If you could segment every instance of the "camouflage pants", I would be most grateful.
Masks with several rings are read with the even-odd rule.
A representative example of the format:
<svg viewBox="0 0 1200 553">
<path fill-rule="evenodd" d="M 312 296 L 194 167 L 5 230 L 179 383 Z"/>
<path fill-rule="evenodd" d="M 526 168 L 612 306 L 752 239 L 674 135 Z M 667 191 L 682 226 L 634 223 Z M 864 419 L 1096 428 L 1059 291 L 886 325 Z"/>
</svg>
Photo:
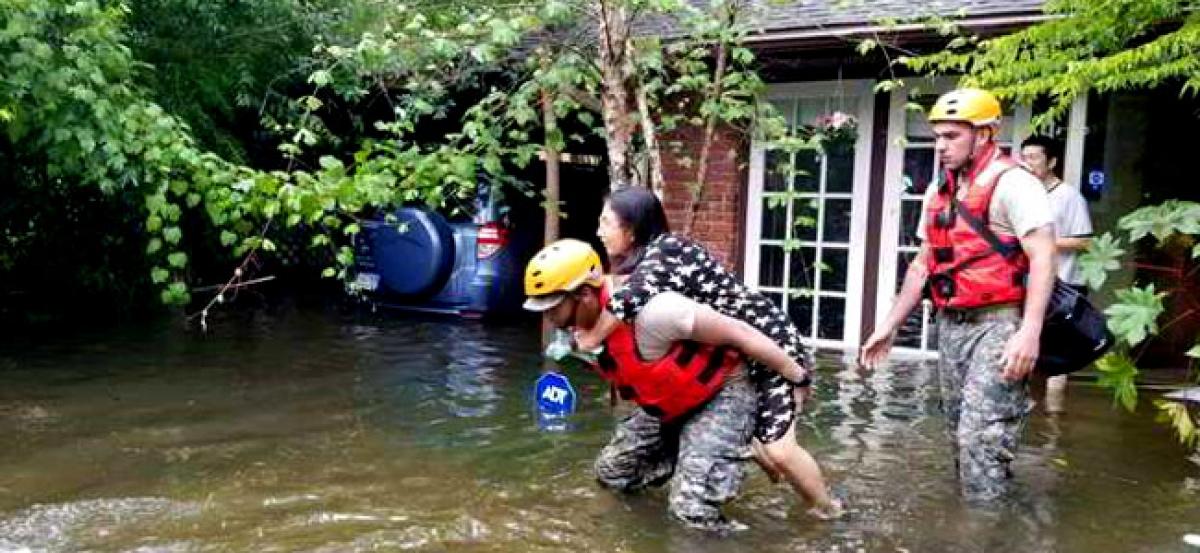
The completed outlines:
<svg viewBox="0 0 1200 553">
<path fill-rule="evenodd" d="M 727 381 L 722 390 L 700 409 L 683 420 L 667 424 L 639 409 L 619 423 L 610 441 L 601 452 L 594 465 L 597 478 L 603 486 L 623 491 L 635 491 L 671 480 L 667 508 L 671 515 L 691 527 L 705 530 L 724 531 L 734 527 L 721 513 L 720 506 L 737 495 L 744 476 L 744 462 L 749 456 L 749 444 L 754 427 L 754 415 L 757 398 L 753 387 L 744 376 L 744 371 L 739 371 Z"/>
<path fill-rule="evenodd" d="M 956 320 L 946 316 L 938 316 L 939 346 L 939 379 L 942 407 L 948 418 L 948 429 L 955 447 L 958 474 L 964 497 L 970 501 L 991 501 L 1005 494 L 1012 478 L 1010 465 L 1014 459 L 1026 418 L 1032 407 L 1026 379 L 1016 382 L 1003 379 L 1001 359 L 1005 346 L 1020 324 L 1020 316 L 1016 309 L 989 312 L 971 321 Z"/>
</svg>

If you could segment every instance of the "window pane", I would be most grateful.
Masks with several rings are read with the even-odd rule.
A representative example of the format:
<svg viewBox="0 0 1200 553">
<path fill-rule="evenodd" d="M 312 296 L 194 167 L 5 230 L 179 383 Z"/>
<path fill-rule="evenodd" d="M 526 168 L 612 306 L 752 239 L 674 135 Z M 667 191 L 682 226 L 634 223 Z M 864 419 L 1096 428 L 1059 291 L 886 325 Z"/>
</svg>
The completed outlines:
<svg viewBox="0 0 1200 553">
<path fill-rule="evenodd" d="M 812 290 L 815 285 L 816 255 L 816 249 L 813 247 L 801 247 L 791 252 L 789 256 L 791 264 L 789 278 L 789 286 L 793 291 L 798 290 Z"/>
<path fill-rule="evenodd" d="M 916 252 L 899 252 L 898 257 L 897 269 L 896 288 L 897 293 L 901 289 L 904 277 L 907 272 L 909 265 L 916 255 Z"/>
<path fill-rule="evenodd" d="M 792 236 L 800 240 L 809 241 L 817 241 L 817 213 L 818 200 L 811 198 L 798 198 L 793 203 L 793 222 Z"/>
<path fill-rule="evenodd" d="M 900 244 L 904 246 L 915 246 L 919 245 L 920 241 L 917 237 L 917 231 L 922 205 L 921 200 L 902 200 L 900 238 Z"/>
<path fill-rule="evenodd" d="M 845 300 L 841 298 L 822 296 L 819 299 L 818 330 L 818 338 L 838 340 L 843 339 L 845 328 Z"/>
<path fill-rule="evenodd" d="M 778 114 L 786 121 L 788 122 L 789 128 L 793 128 L 795 103 L 796 103 L 794 99 L 782 99 L 778 100 L 773 100 L 769 103 L 776 109 Z"/>
<path fill-rule="evenodd" d="M 783 272 L 784 254 L 782 246 L 762 245 L 760 248 L 760 269 L 759 286 L 767 286 L 782 287 L 783 283 Z"/>
<path fill-rule="evenodd" d="M 779 192 L 786 191 L 787 179 L 790 169 L 790 162 L 791 156 L 784 152 L 777 150 L 773 150 L 765 152 L 764 183 L 764 191 L 769 192 Z"/>
<path fill-rule="evenodd" d="M 933 137 L 932 130 L 927 120 L 929 110 L 937 100 L 937 94 L 929 94 L 910 98 L 910 101 L 920 105 L 925 109 L 921 110 L 912 110 L 906 109 L 906 137 L 909 142 L 932 142 Z"/>
<path fill-rule="evenodd" d="M 814 150 L 803 150 L 795 154 L 795 164 L 794 169 L 795 173 L 794 182 L 795 190 L 801 192 L 817 192 L 819 188 L 820 178 L 820 169 L 821 165 L 819 153 Z"/>
<path fill-rule="evenodd" d="M 763 201 L 761 238 L 767 240 L 782 240 L 786 238 L 785 234 L 787 221 L 786 202 L 782 203 L 776 203 L 767 199 Z"/>
<path fill-rule="evenodd" d="M 796 122 L 798 126 L 810 126 L 814 125 L 820 116 L 830 111 L 830 98 L 800 98 L 797 103 Z"/>
<path fill-rule="evenodd" d="M 846 291 L 848 268 L 848 256 L 849 252 L 847 249 L 824 247 L 821 252 L 822 262 L 826 269 L 821 272 L 821 290 L 826 291 Z"/>
<path fill-rule="evenodd" d="M 907 148 L 904 154 L 904 171 L 903 182 L 905 186 L 904 193 L 922 195 L 933 179 L 935 167 L 935 151 L 930 148 Z"/>
<path fill-rule="evenodd" d="M 812 337 L 812 324 L 813 298 L 808 295 L 792 295 L 789 299 L 789 303 L 787 312 L 792 321 L 804 337 Z"/>
<path fill-rule="evenodd" d="M 838 142 L 829 145 L 826 150 L 827 165 L 826 192 L 851 192 L 853 187 L 854 151 L 854 144 L 849 142 Z"/>
<path fill-rule="evenodd" d="M 824 225 L 823 242 L 848 242 L 850 237 L 851 209 L 851 199 L 831 199 L 825 201 Z"/>
</svg>

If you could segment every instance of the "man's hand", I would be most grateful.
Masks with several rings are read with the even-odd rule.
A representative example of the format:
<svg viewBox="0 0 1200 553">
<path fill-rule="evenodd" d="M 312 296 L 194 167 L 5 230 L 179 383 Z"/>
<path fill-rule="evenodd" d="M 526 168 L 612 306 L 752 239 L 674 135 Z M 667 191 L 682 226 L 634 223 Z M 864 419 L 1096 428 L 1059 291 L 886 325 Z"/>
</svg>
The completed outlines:
<svg viewBox="0 0 1200 553">
<path fill-rule="evenodd" d="M 861 348 L 858 361 L 859 365 L 869 370 L 873 370 L 887 358 L 894 341 L 896 334 L 894 330 L 886 328 L 879 328 L 864 343 Z"/>
<path fill-rule="evenodd" d="M 1028 375 L 1033 369 L 1038 358 L 1040 345 L 1040 329 L 1034 329 L 1023 324 L 1006 344 L 1001 362 L 1003 367 L 1002 377 L 1011 381 L 1018 381 Z"/>
<path fill-rule="evenodd" d="M 602 311 L 594 326 L 589 329 L 576 329 L 573 336 L 575 340 L 577 348 L 582 351 L 593 351 L 602 345 L 607 338 L 617 326 L 619 322 L 607 309 Z"/>
</svg>

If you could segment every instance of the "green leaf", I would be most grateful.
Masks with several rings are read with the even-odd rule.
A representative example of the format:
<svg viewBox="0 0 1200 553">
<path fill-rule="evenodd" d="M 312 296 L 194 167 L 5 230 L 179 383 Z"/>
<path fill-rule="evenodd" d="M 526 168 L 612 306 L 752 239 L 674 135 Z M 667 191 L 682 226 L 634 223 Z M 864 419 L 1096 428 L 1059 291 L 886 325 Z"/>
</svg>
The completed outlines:
<svg viewBox="0 0 1200 553">
<path fill-rule="evenodd" d="M 186 266 L 188 257 L 185 252 L 173 252 L 167 256 L 168 263 L 171 267 L 182 268 Z"/>
<path fill-rule="evenodd" d="M 1120 247 L 1120 241 L 1110 233 L 1106 233 L 1091 241 L 1087 250 L 1082 253 L 1078 258 L 1080 270 L 1086 285 L 1093 289 L 1099 289 L 1106 282 L 1108 273 L 1120 269 L 1120 258 L 1126 251 Z"/>
<path fill-rule="evenodd" d="M 1184 355 L 1194 358 L 1200 359 L 1200 344 L 1196 344 L 1190 349 Z"/>
<path fill-rule="evenodd" d="M 229 246 L 237 240 L 238 236 L 234 233 L 227 230 L 223 230 L 220 235 L 220 241 L 222 246 Z"/>
<path fill-rule="evenodd" d="M 1196 447 L 1197 443 L 1200 443 L 1200 434 L 1186 404 L 1164 400 L 1156 400 L 1155 405 L 1159 410 L 1156 421 L 1170 424 L 1175 430 L 1181 445 L 1190 450 Z"/>
<path fill-rule="evenodd" d="M 1158 329 L 1156 319 L 1164 310 L 1163 299 L 1167 294 L 1163 292 L 1156 293 L 1153 284 L 1143 287 L 1133 287 L 1116 291 L 1117 301 L 1104 311 L 1108 317 L 1108 326 L 1118 338 L 1132 346 L 1142 342 L 1148 335 L 1156 333 Z"/>
<path fill-rule="evenodd" d="M 307 81 L 319 87 L 327 86 L 332 81 L 331 73 L 327 70 L 320 70 L 313 72 L 309 77 Z"/>
<path fill-rule="evenodd" d="M 337 158 L 332 156 L 326 155 L 320 157 L 318 161 L 320 167 L 328 171 L 344 170 L 344 164 Z"/>
<path fill-rule="evenodd" d="M 158 232 L 162 227 L 163 222 L 161 218 L 157 215 L 150 215 L 146 221 L 146 230 L 149 232 Z"/>
<path fill-rule="evenodd" d="M 336 275 L 337 271 L 332 267 L 326 267 L 322 272 L 322 276 L 326 278 L 330 278 Z"/>
<path fill-rule="evenodd" d="M 178 244 L 181 237 L 181 231 L 179 227 L 171 226 L 173 227 L 167 227 L 163 229 L 163 237 L 166 242 L 173 245 Z"/>
<path fill-rule="evenodd" d="M 1130 413 L 1136 408 L 1137 398 L 1136 378 L 1138 370 L 1131 360 L 1122 353 L 1109 353 L 1095 363 L 1098 374 L 1097 385 L 1111 389 L 1114 395 L 1114 405 L 1120 404 Z"/>
<path fill-rule="evenodd" d="M 1121 218 L 1119 222 L 1120 228 L 1128 231 L 1131 240 L 1135 241 L 1140 239 L 1148 234 L 1153 235 L 1160 244 L 1175 233 L 1192 234 L 1200 232 L 1200 204 L 1175 200 L 1169 200 L 1158 205 L 1143 207 Z"/>
<path fill-rule="evenodd" d="M 155 267 L 151 273 L 152 282 L 156 284 L 160 284 L 164 282 L 168 279 L 170 274 L 168 270 L 160 267 Z"/>
<path fill-rule="evenodd" d="M 161 249 L 162 245 L 162 240 L 156 237 L 150 239 L 147 244 L 146 253 L 151 254 L 155 253 Z"/>
</svg>

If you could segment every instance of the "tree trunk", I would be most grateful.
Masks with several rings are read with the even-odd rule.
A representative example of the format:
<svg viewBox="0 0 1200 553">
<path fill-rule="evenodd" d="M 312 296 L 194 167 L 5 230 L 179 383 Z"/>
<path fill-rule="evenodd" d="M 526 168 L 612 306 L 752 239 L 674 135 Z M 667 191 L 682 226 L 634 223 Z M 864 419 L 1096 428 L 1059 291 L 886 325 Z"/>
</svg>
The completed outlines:
<svg viewBox="0 0 1200 553">
<path fill-rule="evenodd" d="M 547 91 L 543 90 L 541 97 L 545 138 L 543 152 L 546 170 L 545 177 L 545 198 L 544 209 L 545 213 L 544 242 L 546 246 L 559 239 L 560 202 L 560 152 L 557 147 L 552 141 L 551 137 L 557 134 L 558 125 L 553 103 L 554 99 L 552 94 Z M 542 348 L 547 347 L 551 339 L 554 328 L 548 317 L 543 316 L 542 333 Z"/>
<path fill-rule="evenodd" d="M 544 241 L 547 245 L 559 238 L 560 200 L 560 152 L 550 139 L 552 135 L 557 134 L 557 119 L 553 106 L 554 98 L 548 91 L 542 91 L 542 105 L 545 140 L 543 152 L 546 169 L 545 180 L 545 220 Z"/>
<path fill-rule="evenodd" d="M 702 199 L 706 184 L 708 164 L 714 137 L 718 111 L 714 109 L 707 115 L 697 167 L 696 179 L 692 186 L 692 200 L 690 205 L 684 230 L 684 234 L 691 234 Z M 723 42 L 718 42 L 712 86 L 708 101 L 719 102 L 723 91 L 723 80 L 728 66 L 728 45 Z M 732 26 L 735 12 L 732 7 L 728 7 L 727 18 Z"/>
<path fill-rule="evenodd" d="M 601 100 L 603 108 L 603 120 L 606 132 L 611 190 L 618 190 L 634 184 L 634 174 L 630 152 L 632 143 L 633 128 L 631 116 L 629 86 L 633 61 L 628 58 L 629 24 L 627 11 L 621 0 L 599 0 L 599 47 L 601 62 Z"/>
<path fill-rule="evenodd" d="M 646 183 L 650 189 L 661 194 L 665 185 L 661 152 L 658 143 L 655 122 L 651 114 L 647 94 L 644 86 L 639 82 L 636 88 L 636 100 L 641 124 L 644 143 L 649 163 L 649 168 Z"/>
</svg>

